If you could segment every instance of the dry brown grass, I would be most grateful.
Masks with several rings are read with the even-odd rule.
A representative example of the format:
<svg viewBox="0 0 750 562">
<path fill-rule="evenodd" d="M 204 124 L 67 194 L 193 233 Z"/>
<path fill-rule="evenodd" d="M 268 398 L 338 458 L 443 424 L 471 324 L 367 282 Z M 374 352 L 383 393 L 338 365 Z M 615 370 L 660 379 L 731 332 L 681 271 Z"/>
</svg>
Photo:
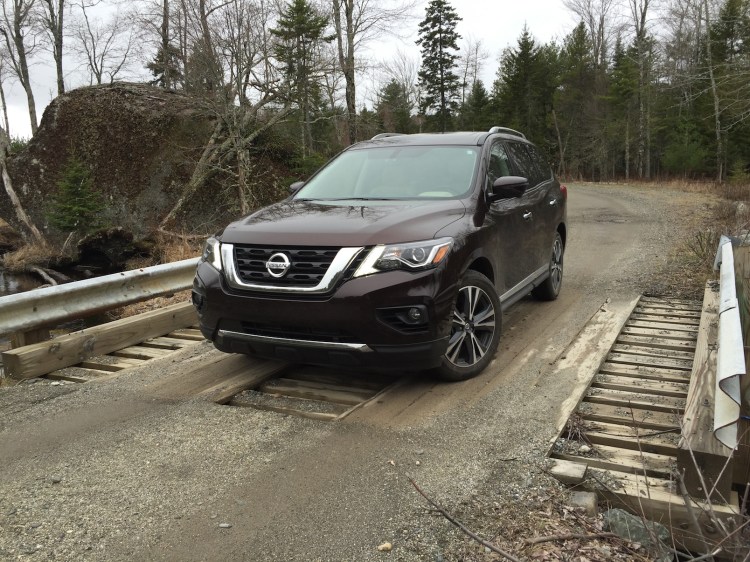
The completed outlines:
<svg viewBox="0 0 750 562">
<path fill-rule="evenodd" d="M 27 271 L 29 267 L 48 267 L 50 263 L 53 263 L 59 260 L 61 252 L 47 245 L 31 244 L 27 244 L 16 250 L 5 254 L 0 259 L 0 264 L 2 268 L 12 273 L 18 273 Z"/>
</svg>

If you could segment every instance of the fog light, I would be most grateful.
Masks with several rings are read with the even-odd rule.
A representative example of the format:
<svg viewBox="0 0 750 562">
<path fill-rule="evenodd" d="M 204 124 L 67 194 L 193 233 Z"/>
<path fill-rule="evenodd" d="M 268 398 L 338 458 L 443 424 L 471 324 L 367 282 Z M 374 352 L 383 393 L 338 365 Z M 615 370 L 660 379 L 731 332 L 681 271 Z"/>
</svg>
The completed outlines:
<svg viewBox="0 0 750 562">
<path fill-rule="evenodd" d="M 413 307 L 408 310 L 408 316 L 409 320 L 415 323 L 420 323 L 424 321 L 424 315 L 423 311 L 415 307 Z"/>
</svg>

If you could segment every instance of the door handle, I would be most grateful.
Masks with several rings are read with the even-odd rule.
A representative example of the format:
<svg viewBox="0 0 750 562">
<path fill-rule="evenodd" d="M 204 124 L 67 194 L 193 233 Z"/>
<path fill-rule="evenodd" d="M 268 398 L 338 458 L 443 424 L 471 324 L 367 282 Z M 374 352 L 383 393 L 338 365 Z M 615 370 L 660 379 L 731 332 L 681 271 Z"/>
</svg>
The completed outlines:
<svg viewBox="0 0 750 562">
<path fill-rule="evenodd" d="M 526 211 L 522 216 L 523 219 L 525 220 L 529 220 L 533 217 L 532 212 L 528 211 Z"/>
<path fill-rule="evenodd" d="M 550 200 L 548 204 L 550 205 L 548 206 L 556 206 L 557 202 L 557 200 L 558 199 L 554 198 Z"/>
</svg>

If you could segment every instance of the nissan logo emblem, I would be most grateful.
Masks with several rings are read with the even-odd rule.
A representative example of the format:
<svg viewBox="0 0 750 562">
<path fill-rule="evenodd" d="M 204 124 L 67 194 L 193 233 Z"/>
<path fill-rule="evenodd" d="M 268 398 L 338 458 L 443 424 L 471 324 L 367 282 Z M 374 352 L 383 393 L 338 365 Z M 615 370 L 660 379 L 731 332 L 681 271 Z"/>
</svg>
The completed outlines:
<svg viewBox="0 0 750 562">
<path fill-rule="evenodd" d="M 268 272 L 273 278 L 280 278 L 284 276 L 290 268 L 291 264 L 289 257 L 283 253 L 274 253 L 265 264 Z"/>
</svg>

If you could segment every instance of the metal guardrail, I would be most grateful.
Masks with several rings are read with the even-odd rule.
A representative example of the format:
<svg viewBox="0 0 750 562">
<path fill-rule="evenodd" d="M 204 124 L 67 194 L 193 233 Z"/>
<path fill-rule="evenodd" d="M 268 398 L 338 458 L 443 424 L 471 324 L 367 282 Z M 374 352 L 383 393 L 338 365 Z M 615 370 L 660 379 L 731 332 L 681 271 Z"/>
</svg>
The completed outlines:
<svg viewBox="0 0 750 562">
<path fill-rule="evenodd" d="M 185 260 L 138 269 L 31 291 L 0 297 L 0 334 L 19 332 L 50 325 L 91 314 L 191 288 L 198 257 Z"/>
<path fill-rule="evenodd" d="M 741 403 L 741 393 L 740 376 L 747 376 L 744 355 L 742 331 L 736 289 L 734 259 L 731 239 L 722 236 L 720 243 L 716 262 L 720 264 L 719 330 L 718 339 L 716 383 L 714 418 L 714 435 L 727 447 L 734 449 L 738 442 L 738 426 Z"/>
</svg>

